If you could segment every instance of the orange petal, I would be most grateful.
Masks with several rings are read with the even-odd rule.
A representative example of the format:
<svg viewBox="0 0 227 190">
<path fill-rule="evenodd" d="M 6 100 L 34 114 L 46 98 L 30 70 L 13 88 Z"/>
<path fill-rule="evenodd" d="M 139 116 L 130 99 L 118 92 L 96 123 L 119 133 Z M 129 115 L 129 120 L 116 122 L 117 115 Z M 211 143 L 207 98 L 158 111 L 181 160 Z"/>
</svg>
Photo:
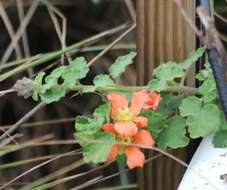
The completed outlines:
<svg viewBox="0 0 227 190">
<path fill-rule="evenodd" d="M 104 124 L 102 128 L 105 132 L 109 132 L 113 134 L 117 135 L 117 133 L 114 127 L 114 124 L 110 123 L 106 123 L 108 124 Z"/>
<path fill-rule="evenodd" d="M 146 90 L 142 90 L 144 91 L 141 91 L 133 93 L 132 98 L 130 109 L 131 112 L 135 114 L 133 115 L 138 115 L 143 107 L 148 98 L 148 94 Z"/>
<path fill-rule="evenodd" d="M 119 135 L 126 136 L 133 136 L 137 133 L 138 129 L 136 125 L 136 124 L 131 121 L 119 121 L 121 122 L 117 122 L 114 126 L 114 128 Z"/>
<path fill-rule="evenodd" d="M 111 151 L 108 157 L 108 161 L 112 161 L 116 160 L 116 158 L 118 155 L 120 151 L 120 145 L 118 144 L 114 144 L 112 147 Z"/>
<path fill-rule="evenodd" d="M 136 125 L 138 128 L 144 128 L 148 126 L 148 119 L 146 117 L 138 116 L 134 118 L 133 121 Z"/>
<path fill-rule="evenodd" d="M 132 143 L 136 144 L 141 145 L 145 147 L 150 147 L 154 145 L 155 143 L 155 142 L 152 137 L 150 132 L 146 130 L 142 130 L 138 131 L 136 135 L 134 137 L 134 142 Z"/>
<path fill-rule="evenodd" d="M 112 109 L 111 112 L 111 116 L 114 120 L 116 117 L 116 110 L 120 108 L 123 108 L 128 107 L 128 101 L 125 95 L 111 93 L 107 95 L 107 99 L 111 102 Z"/>
<path fill-rule="evenodd" d="M 160 94 L 156 93 L 157 92 L 152 92 L 149 96 L 148 100 L 146 101 L 143 107 L 143 109 L 149 109 L 156 110 L 161 100 L 161 98 Z"/>
<path fill-rule="evenodd" d="M 125 149 L 125 153 L 127 157 L 127 164 L 130 169 L 132 169 L 136 167 L 143 167 L 145 159 L 145 157 L 143 153 L 144 152 L 141 152 L 138 148 L 129 146 Z"/>
</svg>

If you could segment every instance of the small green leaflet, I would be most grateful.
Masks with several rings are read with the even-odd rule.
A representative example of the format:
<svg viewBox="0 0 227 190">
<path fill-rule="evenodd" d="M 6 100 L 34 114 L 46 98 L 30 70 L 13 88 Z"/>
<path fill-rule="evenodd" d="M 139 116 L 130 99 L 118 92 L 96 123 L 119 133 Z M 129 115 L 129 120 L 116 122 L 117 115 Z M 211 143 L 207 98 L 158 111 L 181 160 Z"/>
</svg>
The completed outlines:
<svg viewBox="0 0 227 190">
<path fill-rule="evenodd" d="M 213 74 L 209 63 L 206 63 L 205 65 L 205 69 L 201 70 L 200 71 L 196 76 L 196 80 L 197 79 L 200 81 L 204 81 L 208 79 L 213 79 Z"/>
<path fill-rule="evenodd" d="M 85 116 L 77 116 L 75 122 L 75 128 L 77 132 L 87 132 L 89 131 L 94 133 L 98 131 L 102 126 L 105 123 L 109 122 L 110 108 L 110 107 L 109 103 L 104 103 L 106 104 L 101 105 L 97 108 L 95 110 L 93 114 L 93 118 L 89 118 Z"/>
<path fill-rule="evenodd" d="M 202 106 L 202 104 L 199 98 L 192 96 L 193 97 L 188 97 L 181 102 L 183 103 L 179 106 L 181 116 L 186 117 L 186 125 L 188 126 L 188 130 L 192 139 L 193 138 L 203 137 L 218 130 L 220 126 L 220 115 L 221 113 L 218 107 L 214 104 L 209 103 Z"/>
<path fill-rule="evenodd" d="M 101 75 L 98 75 L 95 77 L 93 82 L 96 87 L 104 87 L 109 85 L 113 85 L 114 83 L 112 79 L 111 79 L 109 75 L 103 74 L 99 74 Z"/>
<path fill-rule="evenodd" d="M 171 84 L 176 84 L 175 79 L 184 77 L 185 73 L 181 66 L 175 62 L 168 62 L 164 64 L 162 64 L 154 70 L 153 75 L 155 78 L 148 83 L 148 86 L 149 90 L 154 90 L 158 92 L 159 92 L 165 89 Z"/>
<path fill-rule="evenodd" d="M 38 73 L 38 74 L 34 80 L 35 88 L 34 92 L 33 93 L 33 97 L 32 95 L 33 100 L 38 101 L 39 97 L 38 96 L 40 89 L 42 85 L 43 77 L 45 76 L 45 72 L 42 72 Z"/>
<path fill-rule="evenodd" d="M 61 98 L 64 97 L 68 90 L 69 89 L 73 87 L 78 81 L 86 76 L 89 70 L 86 60 L 82 57 L 79 57 L 73 61 L 67 66 L 61 66 L 53 70 L 49 75 L 45 77 L 44 83 L 43 85 L 43 80 L 45 73 L 42 72 L 37 75 L 34 81 L 36 87 L 34 92 L 33 94 L 33 98 L 36 102 L 37 101 L 39 96 L 40 96 L 42 101 L 48 104 L 57 101 Z M 63 79 L 63 83 L 59 83 L 59 79 Z"/>
<path fill-rule="evenodd" d="M 95 120 L 96 119 L 92 119 L 85 116 L 77 116 L 75 122 L 75 126 L 76 132 L 92 132 L 94 133 L 98 131 L 101 127 Z"/>
<path fill-rule="evenodd" d="M 150 82 L 149 80 L 148 87 L 150 91 L 155 91 L 160 92 L 168 87 L 167 81 L 166 80 L 152 79 Z"/>
<path fill-rule="evenodd" d="M 83 154 L 85 162 L 90 163 L 88 162 L 98 163 L 102 163 L 106 161 L 110 153 L 112 146 L 113 145 L 115 141 L 115 137 L 112 134 L 108 133 L 101 132 L 97 132 L 94 137 L 94 138 L 93 142 L 91 142 L 83 146 Z"/>
<path fill-rule="evenodd" d="M 200 87 L 199 86 L 199 91 L 202 95 L 203 97 L 203 101 L 206 103 L 211 102 L 217 98 L 218 97 L 218 93 L 217 93 L 215 81 L 212 79 L 207 79 L 207 81 L 206 79 Z"/>
<path fill-rule="evenodd" d="M 69 64 L 65 70 L 62 76 L 62 77 L 64 80 L 64 85 L 70 88 L 76 84 L 78 80 L 85 78 L 88 72 L 89 72 L 89 68 L 88 67 L 87 62 L 84 57 L 79 57 L 77 58 Z"/>
<path fill-rule="evenodd" d="M 94 119 L 96 120 L 99 125 L 103 125 L 105 123 L 109 123 L 110 117 L 110 115 L 111 107 L 109 103 L 104 103 L 106 104 L 101 105 L 97 108 L 96 109 L 93 114 Z"/>
<path fill-rule="evenodd" d="M 185 61 L 184 59 L 184 61 L 181 65 L 180 63 L 181 67 L 185 70 L 188 70 L 191 66 L 193 64 L 205 53 L 206 48 L 205 47 L 201 47 L 191 53 Z"/>
<path fill-rule="evenodd" d="M 61 66 L 57 68 L 52 71 L 45 79 L 45 84 L 43 84 L 41 89 L 41 93 L 45 93 L 46 91 L 51 89 L 53 87 L 57 85 L 59 85 L 58 82 L 59 79 L 64 71 L 66 67 L 67 66 Z"/>
<path fill-rule="evenodd" d="M 64 86 L 60 85 L 56 85 L 50 89 L 46 90 L 45 89 L 45 93 L 41 93 L 39 94 L 42 101 L 46 103 L 47 104 L 58 101 L 63 97 L 65 96 L 66 92 Z"/>
<path fill-rule="evenodd" d="M 213 145 L 217 148 L 226 148 L 227 146 L 227 130 L 221 130 L 217 132 L 216 132 L 213 139 Z"/>
<path fill-rule="evenodd" d="M 154 70 L 154 74 L 153 74 L 157 79 L 162 80 L 170 81 L 176 79 L 174 78 L 179 78 L 184 76 L 184 72 L 180 65 L 175 62 L 168 62 L 164 64 L 162 64 Z"/>
<path fill-rule="evenodd" d="M 167 126 L 161 133 L 157 141 L 158 146 L 163 149 L 172 148 L 176 149 L 177 148 L 181 148 L 187 146 L 189 142 L 189 138 L 185 136 L 186 134 L 185 123 L 185 119 L 179 116 L 176 116 L 172 117 L 167 125 Z"/>
<path fill-rule="evenodd" d="M 125 72 L 126 67 L 131 64 L 133 63 L 133 59 L 135 58 L 136 54 L 135 52 L 130 52 L 129 54 L 122 56 L 118 57 L 114 63 L 113 63 L 109 69 L 109 72 L 112 78 L 115 79 L 119 77 L 123 72 Z"/>
</svg>

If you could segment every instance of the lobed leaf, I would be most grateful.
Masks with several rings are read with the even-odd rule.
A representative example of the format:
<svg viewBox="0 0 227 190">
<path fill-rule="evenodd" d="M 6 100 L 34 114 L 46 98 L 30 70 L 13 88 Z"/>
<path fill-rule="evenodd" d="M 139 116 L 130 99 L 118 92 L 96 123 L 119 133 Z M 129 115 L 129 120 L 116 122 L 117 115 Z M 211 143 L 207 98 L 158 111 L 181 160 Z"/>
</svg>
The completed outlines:
<svg viewBox="0 0 227 190">
<path fill-rule="evenodd" d="M 158 146 L 163 149 L 172 148 L 176 149 L 177 148 L 181 148 L 187 146 L 189 143 L 189 139 L 190 138 L 186 137 L 186 131 L 185 127 L 186 125 L 185 120 L 183 117 L 177 116 L 173 116 L 175 117 L 172 117 L 167 126 L 161 133 L 157 141 Z"/>
<path fill-rule="evenodd" d="M 95 77 L 93 82 L 96 87 L 104 87 L 109 85 L 113 85 L 114 83 L 112 79 L 111 79 L 109 75 L 103 74 L 99 74 L 101 75 L 98 75 Z"/>
<path fill-rule="evenodd" d="M 64 85 L 69 88 L 70 88 L 75 85 L 78 81 L 78 80 L 82 79 L 86 76 L 89 71 L 89 69 L 87 63 L 87 62 L 84 57 L 79 57 L 77 58 L 69 64 L 63 73 L 62 77 L 64 80 Z"/>
<path fill-rule="evenodd" d="M 206 79 L 200 87 L 199 86 L 199 91 L 202 95 L 202 96 L 204 103 L 208 103 L 213 101 L 214 100 L 218 97 L 218 93 L 216 88 L 216 84 L 214 80 L 212 79 L 207 79 L 207 81 Z"/>
<path fill-rule="evenodd" d="M 118 57 L 114 63 L 113 63 L 109 69 L 109 72 L 112 78 L 116 79 L 117 78 L 124 72 L 125 72 L 126 67 L 131 64 L 133 63 L 133 59 L 135 58 L 136 54 L 135 52 L 130 52 L 129 54 L 122 56 Z"/>
<path fill-rule="evenodd" d="M 37 76 L 35 77 L 34 82 L 35 88 L 33 92 L 33 97 L 32 95 L 33 100 L 38 101 L 39 97 L 38 94 L 39 96 L 40 89 L 42 86 L 43 79 L 45 75 L 45 72 L 39 72 Z"/>
<path fill-rule="evenodd" d="M 184 70 L 188 70 L 191 66 L 193 64 L 201 57 L 202 57 L 202 56 L 205 52 L 206 48 L 205 47 L 201 47 L 191 53 L 185 61 L 184 59 L 184 61 L 181 65 L 181 66 Z"/>
<path fill-rule="evenodd" d="M 83 154 L 85 162 L 90 163 L 88 162 L 98 163 L 102 163 L 106 161 L 107 161 L 109 155 L 112 148 L 112 146 L 115 141 L 115 137 L 111 134 L 109 133 L 99 132 L 95 134 L 94 139 L 95 139 L 94 142 L 86 144 L 83 148 Z M 96 140 L 97 142 L 97 143 L 95 142 Z"/>
<path fill-rule="evenodd" d="M 184 100 L 183 101 L 180 107 L 179 106 L 181 116 L 186 117 L 186 123 L 188 127 L 188 130 L 192 139 L 193 138 L 203 137 L 216 131 L 219 129 L 221 123 L 220 120 L 220 115 L 221 113 L 217 105 L 209 103 L 202 106 L 201 102 L 198 98 L 194 97 L 189 97 Z"/>
</svg>

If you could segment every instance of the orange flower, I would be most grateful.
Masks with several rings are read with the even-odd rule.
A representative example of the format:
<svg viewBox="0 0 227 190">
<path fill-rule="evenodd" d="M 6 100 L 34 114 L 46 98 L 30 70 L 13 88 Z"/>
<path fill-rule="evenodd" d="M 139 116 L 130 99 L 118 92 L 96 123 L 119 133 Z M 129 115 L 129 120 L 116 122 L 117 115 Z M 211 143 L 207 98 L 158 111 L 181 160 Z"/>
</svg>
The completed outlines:
<svg viewBox="0 0 227 190">
<path fill-rule="evenodd" d="M 149 109 L 156 110 L 158 106 L 160 101 L 161 101 L 161 97 L 160 94 L 156 93 L 157 92 L 153 92 L 148 95 L 149 96 L 143 107 L 143 109 Z"/>
<path fill-rule="evenodd" d="M 108 100 L 111 102 L 112 109 L 111 110 L 111 117 L 115 124 L 110 123 L 106 124 L 102 127 L 104 131 L 114 134 L 119 142 L 132 143 L 147 147 L 153 146 L 155 143 L 149 131 L 142 129 L 148 127 L 148 119 L 145 117 L 139 115 L 146 103 L 147 105 L 150 100 L 150 96 L 146 90 L 142 91 L 133 93 L 130 107 L 127 99 L 125 95 L 117 94 L 112 93 L 107 95 Z M 143 167 L 145 158 L 143 152 L 139 150 L 139 148 L 131 146 L 122 146 L 118 144 L 114 144 L 108 159 L 110 161 L 115 160 L 118 155 L 125 153 L 127 158 L 127 164 L 130 169 L 137 167 Z"/>
<path fill-rule="evenodd" d="M 111 115 L 112 119 L 116 122 L 114 126 L 115 130 L 120 133 L 123 133 L 124 135 L 131 136 L 135 135 L 138 130 L 137 127 L 142 128 L 143 128 L 147 127 L 148 123 L 148 119 L 146 117 L 138 116 L 142 109 L 149 96 L 146 90 L 142 91 L 133 93 L 130 107 L 128 107 L 129 104 L 127 99 L 125 95 L 111 93 L 107 95 L 108 100 L 111 102 L 112 109 L 111 110 Z"/>
<path fill-rule="evenodd" d="M 130 146 L 126 146 L 118 144 L 114 144 L 112 147 L 111 151 L 108 158 L 108 161 L 112 161 L 116 159 L 119 154 L 121 154 L 125 153 L 125 154 L 127 158 L 127 164 L 130 169 L 132 169 L 136 167 L 143 167 L 145 159 L 145 157 L 142 151 L 140 151 L 138 147 Z M 145 130 L 140 130 L 133 136 L 127 136 L 123 135 L 125 134 L 117 133 L 114 128 L 114 124 L 109 123 L 104 125 L 103 128 L 104 131 L 109 132 L 115 135 L 116 135 L 118 141 L 120 142 L 127 143 L 131 143 L 140 145 L 144 147 L 149 147 L 154 145 L 155 143 L 149 131 Z"/>
</svg>

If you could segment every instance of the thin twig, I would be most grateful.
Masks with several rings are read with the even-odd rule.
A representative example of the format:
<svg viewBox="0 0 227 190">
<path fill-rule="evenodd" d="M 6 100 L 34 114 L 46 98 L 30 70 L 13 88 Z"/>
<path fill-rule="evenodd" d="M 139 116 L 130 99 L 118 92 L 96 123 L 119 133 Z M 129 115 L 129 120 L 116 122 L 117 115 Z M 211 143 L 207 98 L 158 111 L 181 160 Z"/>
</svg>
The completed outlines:
<svg viewBox="0 0 227 190">
<path fill-rule="evenodd" d="M 43 103 L 40 103 L 37 105 L 30 111 L 18 121 L 10 128 L 4 133 L 0 136 L 0 140 L 1 144 L 2 142 L 8 135 L 8 134 L 12 134 L 18 127 L 20 127 L 21 124 L 25 122 L 31 117 L 39 110 L 45 106 L 46 104 L 42 102 Z"/>
<path fill-rule="evenodd" d="M 137 24 L 133 24 L 131 27 L 124 32 L 116 39 L 110 44 L 102 51 L 90 61 L 89 61 L 88 65 L 89 67 L 93 64 L 101 57 L 111 49 L 121 40 L 130 32 L 134 29 L 135 29 L 136 25 Z"/>
<path fill-rule="evenodd" d="M 37 122 L 27 123 L 22 124 L 21 127 L 21 128 L 36 127 L 42 126 L 43 127 L 47 125 L 61 124 L 74 122 L 75 121 L 75 117 L 70 117 L 72 118 L 68 118 L 56 119 L 50 120 Z M 7 129 L 11 127 L 13 125 L 7 125 L 3 126 L 0 126 L 0 129 Z"/>
<path fill-rule="evenodd" d="M 51 18 L 54 24 L 55 29 L 58 36 L 60 40 L 62 49 L 66 48 L 66 44 L 67 24 L 67 20 L 63 13 L 61 13 L 61 12 L 58 8 L 53 5 L 48 1 L 44 1 L 46 5 Z M 58 15 L 62 20 L 62 26 L 61 28 L 57 17 Z M 71 60 L 71 58 L 69 54 L 67 53 L 66 52 L 66 56 L 68 60 L 69 63 Z M 61 62 L 63 65 L 64 61 L 64 53 L 62 56 Z M 56 17 L 55 14 L 57 15 Z"/>
<path fill-rule="evenodd" d="M 227 19 L 222 16 L 222 15 L 215 11 L 214 10 L 214 14 L 213 12 L 214 16 L 215 16 L 225 23 L 226 25 L 227 23 Z"/>
<path fill-rule="evenodd" d="M 125 3 L 128 9 L 128 10 L 133 22 L 136 23 L 136 12 L 134 7 L 133 4 L 132 0 L 124 0 Z"/>
<path fill-rule="evenodd" d="M 89 185 L 89 186 L 94 185 L 107 180 L 117 176 L 123 173 L 130 171 L 132 169 L 125 169 L 123 170 L 122 170 L 118 172 L 111 175 L 105 177 Z M 146 163 L 150 162 L 162 156 L 161 152 L 160 154 L 159 154 L 147 159 L 145 162 Z"/>
<path fill-rule="evenodd" d="M 24 176 L 41 167 L 49 163 L 61 158 L 69 155 L 75 152 L 77 152 L 75 151 L 77 150 L 66 153 L 60 155 L 46 161 L 40 164 L 35 166 L 19 175 L 7 183 L 0 187 L 0 190 L 3 189 L 8 186 L 15 181 Z"/>
<path fill-rule="evenodd" d="M 23 34 L 31 19 L 38 6 L 40 2 L 40 0 L 34 0 L 31 5 L 31 6 L 28 11 L 23 20 L 23 21 L 20 26 L 16 33 L 11 42 L 7 48 L 1 60 L 2 63 L 6 62 L 9 58 L 14 48 L 17 44 L 19 40 Z"/>
<path fill-rule="evenodd" d="M 71 190 L 79 190 L 89 186 L 93 184 L 103 177 L 104 176 L 99 176 L 91 180 L 89 180 L 86 182 L 74 188 L 69 189 Z"/>
<path fill-rule="evenodd" d="M 29 147 L 44 146 L 48 146 L 55 145 L 53 146 L 60 145 L 73 145 L 78 143 L 73 139 L 71 140 L 55 140 L 42 142 L 38 142 L 33 144 L 31 144 L 25 148 Z M 8 145 L 6 146 L 2 147 L 5 149 L 6 149 L 14 147 L 16 145 Z"/>
<path fill-rule="evenodd" d="M 78 51 L 78 48 L 81 48 L 86 45 L 90 45 L 107 36 L 109 36 L 119 32 L 127 28 L 128 28 L 128 24 L 123 24 L 121 25 L 105 31 L 81 41 L 74 44 L 65 48 L 65 49 L 39 55 L 40 57 L 40 58 L 29 64 L 25 63 L 7 72 L 0 75 L 0 82 L 1 82 L 14 75 L 24 71 L 28 69 L 29 68 L 37 66 L 52 60 L 60 56 L 64 53 L 70 52 L 69 53 L 75 52 L 74 53 Z M 0 69 L 2 64 L 4 63 L 0 63 Z"/>
<path fill-rule="evenodd" d="M 22 39 L 23 47 L 25 55 L 26 58 L 30 57 L 31 53 L 30 55 L 30 50 L 27 34 L 27 30 L 25 29 L 24 33 L 23 31 Z M 24 17 L 24 4 L 23 0 L 16 0 L 16 1 L 18 12 L 20 23 L 20 25 L 23 21 Z M 33 73 L 34 73 L 32 68 L 30 69 L 28 69 L 29 78 L 30 77 L 31 77 Z"/>
<path fill-rule="evenodd" d="M 2 129 L 0 129 L 2 132 L 6 133 L 9 138 L 5 139 L 0 145 L 0 149 L 4 147 L 12 141 L 17 145 L 19 144 L 16 140 L 16 138 L 24 136 L 21 134 L 15 134 L 12 136 L 8 134 L 7 133 L 7 132 Z"/>
<path fill-rule="evenodd" d="M 11 89 L 6 90 L 0 91 L 0 97 L 10 93 L 15 92 L 15 90 Z"/>
<path fill-rule="evenodd" d="M 5 25 L 9 35 L 11 39 L 12 40 L 13 40 L 15 33 L 9 18 L 7 14 L 1 1 L 0 2 L 0 15 Z M 18 60 L 19 59 L 22 57 L 22 54 L 19 46 L 18 43 L 17 43 L 14 48 L 15 50 L 15 52 Z"/>
</svg>

